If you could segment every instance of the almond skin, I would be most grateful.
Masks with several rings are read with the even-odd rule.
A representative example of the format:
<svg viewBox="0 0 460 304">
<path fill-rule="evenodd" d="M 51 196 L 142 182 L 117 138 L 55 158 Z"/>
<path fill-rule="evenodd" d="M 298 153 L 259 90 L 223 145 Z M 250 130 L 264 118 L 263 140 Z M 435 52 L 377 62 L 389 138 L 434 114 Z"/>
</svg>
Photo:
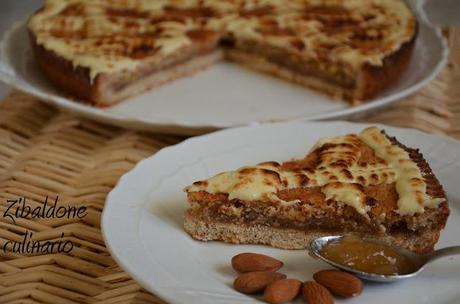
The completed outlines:
<svg viewBox="0 0 460 304">
<path fill-rule="evenodd" d="M 264 298 L 266 302 L 273 304 L 279 304 L 289 302 L 296 298 L 300 291 L 302 284 L 302 282 L 296 279 L 282 279 L 271 283 L 271 284 L 266 287 L 264 294 Z"/>
<path fill-rule="evenodd" d="M 273 271 L 273 272 L 278 270 L 283 266 L 283 262 L 269 256 L 261 254 L 253 253 L 242 253 L 233 257 L 231 261 L 233 268 L 238 272 L 243 273 L 257 271 Z"/>
<path fill-rule="evenodd" d="M 307 304 L 334 304 L 334 300 L 331 294 L 326 288 L 319 284 L 313 281 L 308 281 L 306 282 L 305 282 L 302 289 L 303 297 Z"/>
<path fill-rule="evenodd" d="M 262 292 L 267 286 L 273 282 L 278 280 L 285 279 L 286 275 L 280 273 L 268 271 L 258 271 L 252 272 L 244 273 L 237 277 L 234 282 L 234 288 L 238 291 L 247 294 L 252 294 Z"/>
<path fill-rule="evenodd" d="M 355 276 L 346 272 L 335 270 L 325 270 L 317 272 L 313 276 L 314 280 L 325 287 L 333 294 L 341 297 L 348 298 L 353 297 L 358 295 L 362 292 L 363 288 L 363 284 L 361 280 Z"/>
</svg>

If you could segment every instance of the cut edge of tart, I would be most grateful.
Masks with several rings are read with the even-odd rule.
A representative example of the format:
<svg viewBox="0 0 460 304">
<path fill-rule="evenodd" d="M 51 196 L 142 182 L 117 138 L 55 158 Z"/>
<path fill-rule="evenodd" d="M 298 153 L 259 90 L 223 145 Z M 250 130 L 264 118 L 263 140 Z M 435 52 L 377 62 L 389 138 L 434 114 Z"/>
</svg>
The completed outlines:
<svg viewBox="0 0 460 304">
<path fill-rule="evenodd" d="M 286 249 L 305 249 L 312 239 L 320 236 L 350 234 L 374 238 L 420 253 L 432 251 L 447 220 L 449 213 L 447 199 L 442 187 L 426 161 L 417 149 L 408 148 L 375 127 L 364 129 L 361 133 L 321 139 L 303 159 L 287 161 L 283 163 L 267 162 L 222 173 L 208 179 L 196 182 L 185 189 L 191 207 L 186 211 L 184 228 L 193 238 L 204 241 L 217 240 L 232 243 L 263 244 Z"/>
</svg>

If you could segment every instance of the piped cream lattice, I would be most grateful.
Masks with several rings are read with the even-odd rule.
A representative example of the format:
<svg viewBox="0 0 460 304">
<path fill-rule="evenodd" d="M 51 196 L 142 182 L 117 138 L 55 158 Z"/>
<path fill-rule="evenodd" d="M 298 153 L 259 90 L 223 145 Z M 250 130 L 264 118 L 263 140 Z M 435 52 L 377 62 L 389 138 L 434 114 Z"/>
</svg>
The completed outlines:
<svg viewBox="0 0 460 304">
<path fill-rule="evenodd" d="M 193 192 L 204 191 L 210 193 L 221 193 L 228 194 L 228 200 L 236 199 L 244 201 L 274 201 L 287 205 L 293 203 L 282 201 L 277 195 L 278 191 L 306 187 L 319 187 L 325 198 L 354 207 L 357 212 L 364 215 L 368 212 L 370 207 L 366 203 L 366 196 L 361 187 L 394 183 L 399 196 L 397 204 L 399 215 L 409 215 L 423 212 L 425 207 L 435 208 L 445 199 L 431 198 L 426 192 L 426 184 L 419 168 L 404 149 L 394 144 L 377 128 L 372 127 L 364 130 L 360 133 L 330 138 L 323 138 L 312 148 L 318 152 L 318 162 L 314 169 L 290 170 L 283 169 L 277 162 L 268 162 L 241 168 L 235 171 L 224 172 L 206 180 L 197 182 L 186 188 L 186 192 Z M 362 151 L 360 147 L 363 143 L 372 149 L 379 160 L 371 163 L 359 163 Z"/>
</svg>

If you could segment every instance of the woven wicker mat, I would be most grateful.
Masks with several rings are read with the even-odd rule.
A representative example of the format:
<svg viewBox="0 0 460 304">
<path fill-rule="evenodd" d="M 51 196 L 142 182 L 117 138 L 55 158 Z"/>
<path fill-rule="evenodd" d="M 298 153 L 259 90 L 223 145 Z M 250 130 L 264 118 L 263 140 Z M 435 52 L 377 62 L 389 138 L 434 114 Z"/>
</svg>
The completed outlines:
<svg viewBox="0 0 460 304">
<path fill-rule="evenodd" d="M 112 189 L 121 175 L 129 170 L 140 160 L 154 153 L 160 148 L 179 142 L 184 138 L 136 132 L 110 126 L 79 118 L 40 102 L 35 98 L 14 90 L 0 105 L 0 208 L 2 216 L 9 205 L 7 201 L 25 197 L 28 206 L 35 207 L 42 205 L 45 197 L 54 200 L 58 194 L 60 204 L 75 206 L 87 205 L 87 215 L 81 219 L 76 218 L 46 219 L 16 219 L 15 223 L 8 218 L 0 217 L 0 246 L 10 241 L 21 242 L 26 232 L 32 233 L 35 241 L 71 241 L 75 247 L 68 254 L 55 251 L 49 254 L 22 254 L 0 251 L 0 303 L 164 303 L 153 295 L 143 289 L 121 269 L 116 264 L 105 247 L 100 230 L 100 217 L 107 193 Z M 353 118 L 354 121 L 378 122 L 396 126 L 411 127 L 431 132 L 443 133 L 460 138 L 460 88 L 453 85 L 460 82 L 460 32 L 452 29 L 448 34 L 452 51 L 450 64 L 435 81 L 416 95 L 403 102 L 376 113 Z"/>
</svg>

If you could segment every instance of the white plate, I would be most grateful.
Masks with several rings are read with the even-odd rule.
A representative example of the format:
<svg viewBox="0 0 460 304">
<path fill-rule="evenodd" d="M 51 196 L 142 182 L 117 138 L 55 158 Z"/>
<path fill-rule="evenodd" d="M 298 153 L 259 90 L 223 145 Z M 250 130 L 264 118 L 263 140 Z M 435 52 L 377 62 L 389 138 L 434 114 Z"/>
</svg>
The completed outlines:
<svg viewBox="0 0 460 304">
<path fill-rule="evenodd" d="M 350 132 L 359 132 L 366 125 L 341 122 L 327 123 L 312 122 L 271 124 L 225 130 L 188 140 L 175 146 L 164 149 L 153 156 L 141 162 L 130 172 L 121 178 L 120 182 L 108 196 L 102 218 L 103 234 L 108 248 L 117 262 L 143 286 L 171 303 L 198 303 L 202 304 L 239 303 L 256 303 L 257 299 L 239 293 L 232 289 L 231 285 L 236 275 L 230 267 L 230 258 L 240 252 L 256 252 L 270 255 L 286 262 L 282 271 L 290 277 L 308 281 L 316 270 L 329 268 L 325 263 L 311 259 L 304 250 L 291 251 L 252 245 L 231 245 L 218 242 L 202 242 L 193 240 L 182 230 L 183 214 L 187 207 L 186 196 L 182 189 L 194 181 L 208 177 L 220 171 L 268 160 L 282 161 L 295 157 L 302 157 L 320 137 L 344 134 Z M 394 284 L 367 284 L 361 296 L 342 303 L 373 303 L 438 304 L 457 303 L 460 298 L 460 257 L 442 259 L 432 264 L 417 278 Z M 413 130 L 384 127 L 387 131 L 411 147 L 419 147 L 444 185 L 450 201 L 451 214 L 446 228 L 442 233 L 438 247 L 460 244 L 460 186 L 460 143 L 454 140 Z"/>
<path fill-rule="evenodd" d="M 351 107 L 346 103 L 332 100 L 328 97 L 279 79 L 259 73 L 252 72 L 234 64 L 222 62 L 194 76 L 174 81 L 157 89 L 125 101 L 113 107 L 102 109 L 72 101 L 56 91 L 43 77 L 32 57 L 28 36 L 24 21 L 16 25 L 5 35 L 0 64 L 0 79 L 9 84 L 41 98 L 46 101 L 64 108 L 101 121 L 118 124 L 122 126 L 168 132 L 192 134 L 214 129 L 245 125 L 259 122 L 335 118 L 377 108 L 399 100 L 403 97 L 416 91 L 433 79 L 445 64 L 447 56 L 447 47 L 441 34 L 428 22 L 421 5 L 422 1 L 412 0 L 412 7 L 419 21 L 419 31 L 415 49 L 409 68 L 400 81 L 371 101 L 356 107 Z"/>
</svg>

